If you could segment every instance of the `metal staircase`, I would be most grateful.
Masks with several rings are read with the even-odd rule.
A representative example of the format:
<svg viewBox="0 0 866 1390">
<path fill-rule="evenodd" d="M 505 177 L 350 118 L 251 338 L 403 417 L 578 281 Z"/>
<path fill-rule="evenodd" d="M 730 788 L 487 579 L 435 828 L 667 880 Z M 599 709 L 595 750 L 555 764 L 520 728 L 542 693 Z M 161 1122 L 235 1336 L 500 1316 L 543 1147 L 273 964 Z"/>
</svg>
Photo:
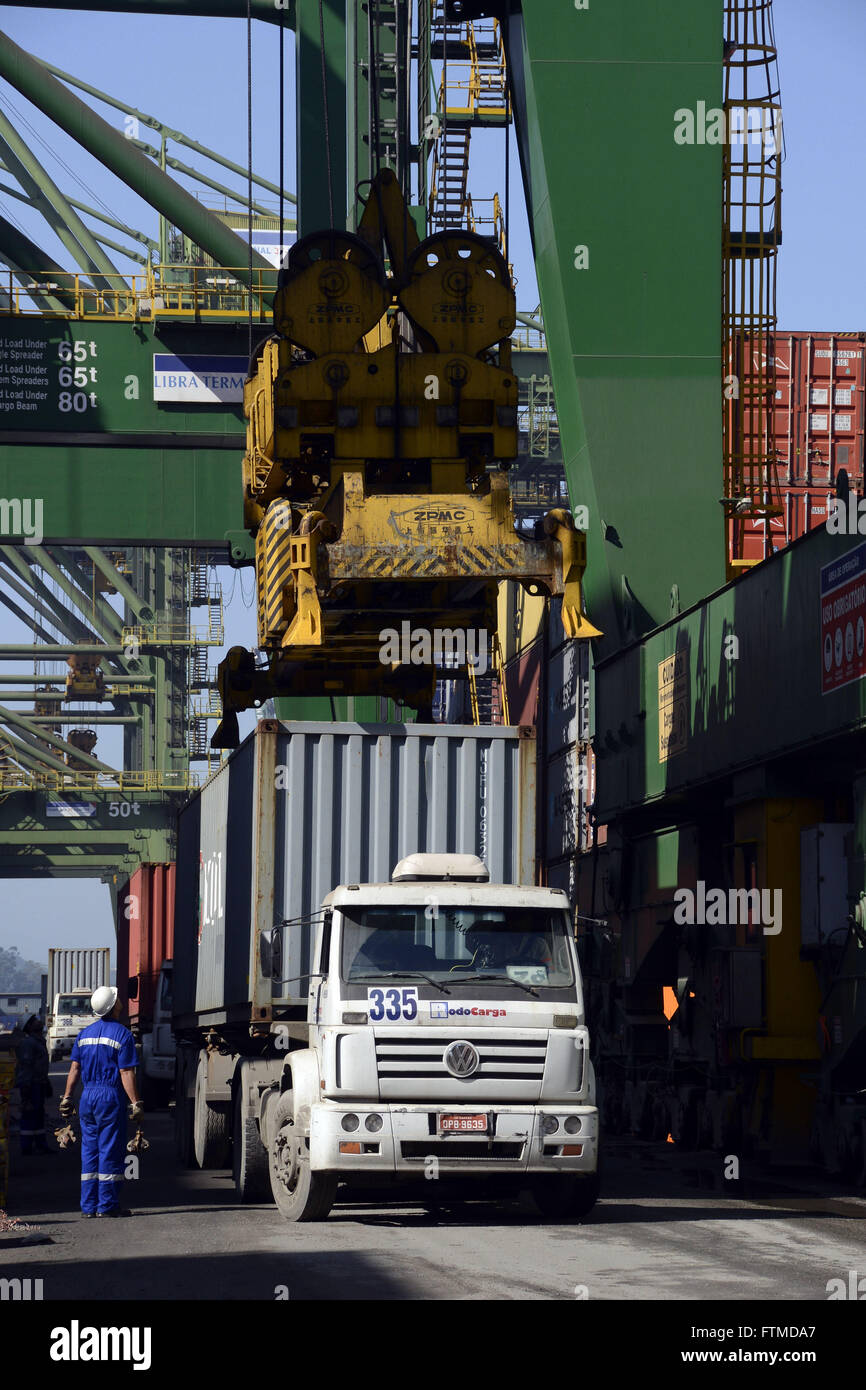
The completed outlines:
<svg viewBox="0 0 866 1390">
<path fill-rule="evenodd" d="M 499 22 L 492 19 L 457 22 L 447 20 L 444 0 L 434 0 L 431 31 L 430 57 L 442 63 L 437 99 L 439 132 L 435 143 L 429 201 L 429 230 L 433 232 L 460 225 L 477 232 L 489 224 L 498 243 L 504 246 L 504 220 L 498 198 L 492 199 L 493 211 L 485 216 L 474 209 L 469 190 L 469 171 L 471 132 L 474 127 L 505 126 L 510 120 L 505 55 Z"/>
</svg>

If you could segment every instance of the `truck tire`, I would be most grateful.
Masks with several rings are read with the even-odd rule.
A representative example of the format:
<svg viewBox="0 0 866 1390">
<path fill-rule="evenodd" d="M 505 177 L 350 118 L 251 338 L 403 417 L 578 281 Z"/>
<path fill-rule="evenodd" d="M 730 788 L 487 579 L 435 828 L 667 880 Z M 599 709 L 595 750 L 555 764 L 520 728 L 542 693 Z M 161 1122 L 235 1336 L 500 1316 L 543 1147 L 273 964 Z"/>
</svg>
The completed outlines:
<svg viewBox="0 0 866 1390">
<path fill-rule="evenodd" d="M 334 1175 L 312 1171 L 304 1137 L 296 1133 L 294 1121 L 289 1119 L 277 1132 L 269 1154 L 269 1164 L 271 1188 L 277 1208 L 285 1219 L 295 1222 L 325 1220 L 336 1196 L 337 1180 Z M 290 1093 L 285 1093 L 283 1101 Z"/>
<path fill-rule="evenodd" d="M 586 1217 L 595 1205 L 599 1195 L 599 1174 L 595 1173 L 582 1176 L 558 1175 L 539 1179 L 533 1184 L 532 1193 L 536 1205 L 542 1216 L 549 1220 L 562 1221 L 580 1220 Z"/>
<path fill-rule="evenodd" d="M 262 1142 L 256 1120 L 244 1114 L 243 1085 L 239 1084 L 235 1089 L 233 1104 L 232 1153 L 233 1180 L 238 1198 L 243 1203 L 267 1203 L 272 1197 L 270 1184 L 268 1154 Z"/>
<path fill-rule="evenodd" d="M 196 1161 L 201 1169 L 223 1168 L 229 1166 L 229 1108 L 226 1102 L 208 1102 L 205 1097 L 206 1087 L 206 1071 L 200 1064 L 197 1069 L 194 1108 L 194 1148 Z"/>
</svg>

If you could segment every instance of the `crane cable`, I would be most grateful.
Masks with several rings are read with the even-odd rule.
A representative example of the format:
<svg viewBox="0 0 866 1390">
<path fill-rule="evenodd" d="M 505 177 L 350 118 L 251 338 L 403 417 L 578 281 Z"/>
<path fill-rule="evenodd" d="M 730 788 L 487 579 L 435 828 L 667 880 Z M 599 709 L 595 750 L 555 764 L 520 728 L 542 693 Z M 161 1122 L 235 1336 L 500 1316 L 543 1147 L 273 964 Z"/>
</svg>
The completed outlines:
<svg viewBox="0 0 866 1390">
<path fill-rule="evenodd" d="M 247 118 L 248 188 L 247 211 L 248 241 L 248 285 L 247 289 L 248 311 L 248 357 L 252 359 L 253 345 L 253 259 L 253 211 L 252 140 L 252 41 L 251 0 L 247 0 L 246 11 L 247 45 Z"/>
<path fill-rule="evenodd" d="M 279 179 L 279 225 L 278 248 L 278 268 L 283 269 L 283 247 L 284 207 L 284 50 L 284 38 L 285 34 L 282 8 L 279 13 Z"/>
</svg>

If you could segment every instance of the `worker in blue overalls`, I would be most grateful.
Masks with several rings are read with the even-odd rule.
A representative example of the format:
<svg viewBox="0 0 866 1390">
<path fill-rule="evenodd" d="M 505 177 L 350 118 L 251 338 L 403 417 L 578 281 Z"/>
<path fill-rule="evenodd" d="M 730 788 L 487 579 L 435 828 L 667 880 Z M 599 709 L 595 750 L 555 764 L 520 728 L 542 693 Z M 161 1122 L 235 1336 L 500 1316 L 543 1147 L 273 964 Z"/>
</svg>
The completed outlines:
<svg viewBox="0 0 866 1390">
<path fill-rule="evenodd" d="M 121 1008 L 116 987 L 102 986 L 91 996 L 91 1007 L 99 1020 L 80 1031 L 72 1050 L 72 1060 L 65 1093 L 58 1109 L 66 1119 L 74 1115 L 73 1092 L 80 1076 L 83 1081 L 83 1092 L 80 1104 L 81 1138 L 81 1210 L 84 1217 L 112 1217 L 132 1215 L 120 1205 L 120 1185 L 123 1181 L 126 1146 L 126 1110 L 124 1091 L 131 1104 L 129 1117 L 136 1120 L 143 1112 L 135 1080 L 137 1057 L 132 1033 L 119 1021 Z"/>
</svg>

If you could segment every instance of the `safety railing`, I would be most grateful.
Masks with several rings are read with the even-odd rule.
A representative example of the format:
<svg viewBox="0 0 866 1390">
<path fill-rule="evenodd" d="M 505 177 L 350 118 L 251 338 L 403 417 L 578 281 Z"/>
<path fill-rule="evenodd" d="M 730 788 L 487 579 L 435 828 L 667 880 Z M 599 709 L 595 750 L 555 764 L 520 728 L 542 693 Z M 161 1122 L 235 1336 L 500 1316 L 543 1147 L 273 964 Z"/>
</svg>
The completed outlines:
<svg viewBox="0 0 866 1390">
<path fill-rule="evenodd" d="M 104 772 L 70 769 L 67 773 L 51 770 L 42 772 L 25 770 L 17 767 L 8 766 L 0 768 L 0 793 L 32 790 L 91 792 L 109 791 L 162 793 L 169 792 L 186 792 L 200 786 L 199 776 L 185 769 L 174 771 L 137 771 Z"/>
<path fill-rule="evenodd" d="M 144 274 L 128 276 L 108 275 L 99 277 L 106 284 L 93 284 L 87 275 L 51 272 L 18 278 L 10 271 L 0 272 L 0 315 L 87 320 L 126 321 L 149 321 L 166 318 L 190 320 L 248 320 L 251 298 L 253 319 L 262 324 L 271 322 L 271 303 L 276 286 L 277 271 L 254 266 L 251 291 L 238 276 L 248 277 L 248 268 L 161 264 L 149 268 Z"/>
</svg>

